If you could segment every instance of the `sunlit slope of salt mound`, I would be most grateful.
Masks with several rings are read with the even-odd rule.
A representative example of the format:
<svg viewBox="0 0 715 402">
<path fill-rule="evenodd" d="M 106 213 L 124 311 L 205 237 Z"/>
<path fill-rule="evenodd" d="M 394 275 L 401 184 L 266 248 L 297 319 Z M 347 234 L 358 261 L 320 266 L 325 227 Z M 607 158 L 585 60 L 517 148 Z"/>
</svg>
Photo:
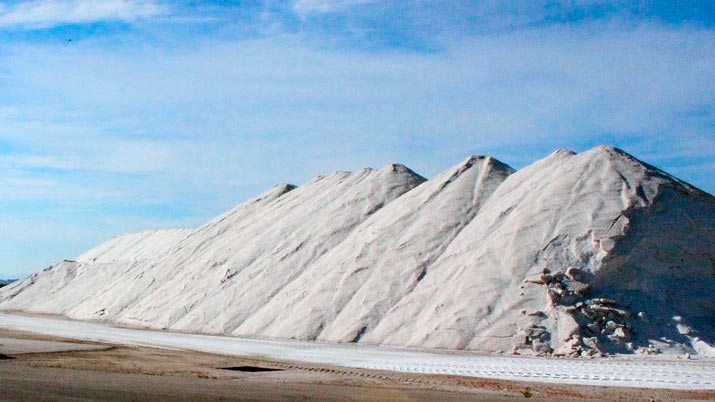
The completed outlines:
<svg viewBox="0 0 715 402">
<path fill-rule="evenodd" d="M 487 201 L 477 215 L 430 268 L 427 276 L 362 339 L 367 342 L 408 346 L 577 355 L 632 351 L 651 352 L 681 347 L 690 352 L 712 353 L 715 318 L 715 202 L 714 198 L 612 147 L 599 147 L 580 154 L 562 150 L 510 176 Z"/>
<path fill-rule="evenodd" d="M 295 189 L 264 208 L 259 212 L 237 222 L 199 230 L 192 238 L 182 244 L 182 249 L 162 262 L 162 266 L 173 271 L 172 277 L 153 289 L 145 298 L 130 306 L 116 319 L 126 323 L 140 323 L 154 327 L 222 333 L 231 331 L 267 302 L 281 289 L 331 249 L 342 242 L 360 223 L 404 193 L 422 183 L 424 179 L 403 166 L 392 164 L 380 170 L 366 169 L 355 172 L 338 172 L 325 177 L 319 177 Z"/>
<path fill-rule="evenodd" d="M 64 261 L 29 277 L 0 294 L 0 307 L 36 312 L 60 314 L 79 319 L 104 319 L 116 322 L 119 314 L 129 306 L 136 303 L 175 273 L 175 269 L 159 263 L 181 249 L 180 242 L 193 234 L 195 230 L 182 230 L 154 231 L 118 236 L 79 256 L 76 261 Z M 210 227 L 222 222 L 240 223 L 246 216 L 251 216 L 295 187 L 284 184 L 276 186 L 207 223 L 204 227 Z"/>
<path fill-rule="evenodd" d="M 172 251 L 177 244 L 193 231 L 175 228 L 173 230 L 160 230 L 117 236 L 86 252 L 74 260 L 65 260 L 54 265 L 23 280 L 15 282 L 0 293 L 0 307 L 8 309 L 20 309 L 25 311 L 58 314 L 67 314 L 80 305 L 92 304 L 95 300 L 113 289 L 121 289 L 131 298 L 130 288 L 135 285 L 132 273 L 137 267 L 142 267 L 159 260 Z M 106 312 L 100 311 L 101 316 Z"/>
<path fill-rule="evenodd" d="M 393 305 L 412 290 L 419 281 L 424 278 L 431 263 L 438 258 L 452 239 L 472 220 L 488 197 L 515 170 L 490 157 L 473 156 L 404 195 L 376 213 L 362 224 L 344 241 L 323 256 L 249 318 L 234 334 L 323 340 L 328 341 L 356 341 L 370 330 Z"/>
<path fill-rule="evenodd" d="M 118 236 L 79 256 L 76 261 L 63 261 L 16 284 L 6 292 L 0 294 L 0 306 L 35 312 L 63 314 L 73 318 L 86 319 L 99 318 L 115 320 L 120 312 L 143 297 L 166 278 L 172 276 L 173 270 L 160 268 L 160 262 L 180 248 L 179 243 L 193 234 L 194 230 L 183 229 L 154 231 Z M 248 201 L 219 217 L 215 221 L 228 220 L 237 221 L 256 212 L 262 207 L 294 188 L 289 185 L 279 185 Z"/>
<path fill-rule="evenodd" d="M 147 301 L 152 301 L 158 304 L 169 301 L 153 299 L 153 293 L 180 274 L 183 266 L 193 262 L 186 259 L 188 249 L 210 243 L 211 239 L 203 238 L 204 234 L 221 233 L 220 227 L 228 227 L 238 225 L 246 219 L 261 214 L 262 210 L 294 189 L 293 185 L 283 184 L 275 186 L 262 194 L 241 204 L 211 221 L 199 229 L 194 230 L 177 244 L 169 253 L 163 254 L 159 258 L 132 264 L 129 271 L 122 275 L 126 284 L 119 281 L 102 287 L 101 278 L 95 285 L 102 290 L 84 302 L 75 306 L 66 313 L 69 317 L 83 319 L 102 318 L 116 322 L 135 323 L 123 318 L 132 307 Z M 173 291 L 177 298 L 188 285 L 185 283 Z M 157 327 L 146 323 L 139 317 L 136 324 Z M 159 310 L 159 314 L 165 315 L 169 312 Z M 231 253 L 231 247 L 225 249 L 225 253 Z"/>
</svg>

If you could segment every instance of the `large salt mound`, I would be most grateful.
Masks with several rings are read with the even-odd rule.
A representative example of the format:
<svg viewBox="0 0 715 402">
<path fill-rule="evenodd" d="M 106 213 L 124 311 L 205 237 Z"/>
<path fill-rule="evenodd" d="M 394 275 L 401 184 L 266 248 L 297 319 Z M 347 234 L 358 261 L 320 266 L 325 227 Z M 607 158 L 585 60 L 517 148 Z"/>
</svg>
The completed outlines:
<svg viewBox="0 0 715 402">
<path fill-rule="evenodd" d="M 549 352 L 553 350 L 566 354 L 598 349 L 625 351 L 645 345 L 652 339 L 661 347 L 692 343 L 684 336 L 696 334 L 712 345 L 715 320 L 715 200 L 710 196 L 614 148 L 598 147 L 582 154 L 560 151 L 510 176 L 493 194 L 474 219 L 451 244 L 418 287 L 389 312 L 365 341 L 421 347 Z"/>
<path fill-rule="evenodd" d="M 578 154 L 563 150 L 516 172 L 490 157 L 473 157 L 427 182 L 401 165 L 390 165 L 379 171 L 340 172 L 315 179 L 299 187 L 280 185 L 224 214 L 196 230 L 151 232 L 117 237 L 72 261 L 65 261 L 0 290 L 0 308 L 62 314 L 79 319 L 95 318 L 156 328 L 342 342 L 358 342 L 432 348 L 465 349 L 540 354 L 586 355 L 613 352 L 672 350 L 712 355 L 715 319 L 715 199 L 616 148 L 600 147 Z"/>
</svg>

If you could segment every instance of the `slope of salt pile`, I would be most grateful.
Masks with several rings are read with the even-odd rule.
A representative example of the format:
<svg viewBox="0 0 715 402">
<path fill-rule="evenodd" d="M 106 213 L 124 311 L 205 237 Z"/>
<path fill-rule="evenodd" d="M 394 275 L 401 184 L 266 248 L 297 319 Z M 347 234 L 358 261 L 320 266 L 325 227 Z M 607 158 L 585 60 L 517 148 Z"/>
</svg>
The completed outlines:
<svg viewBox="0 0 715 402">
<path fill-rule="evenodd" d="M 199 232 L 182 245 L 182 249 L 163 262 L 164 270 L 173 269 L 172 277 L 156 287 L 141 300 L 128 307 L 116 320 L 127 323 L 140 323 L 148 326 L 219 333 L 230 332 L 321 256 L 340 243 L 361 223 L 381 208 L 425 180 L 403 166 L 392 164 L 380 170 L 366 169 L 355 172 L 338 172 L 325 177 L 319 177 L 295 189 L 260 211 L 235 223 L 227 222 Z"/>
<path fill-rule="evenodd" d="M 79 319 L 102 318 L 112 320 L 121 311 L 141 297 L 145 291 L 156 285 L 158 279 L 172 274 L 171 270 L 158 269 L 158 263 L 177 250 L 180 242 L 193 234 L 193 230 L 177 229 L 145 232 L 114 237 L 78 257 L 77 261 L 65 260 L 8 287 L 0 295 L 0 307 L 7 309 L 19 309 L 32 312 L 60 314 Z M 279 185 L 215 219 L 238 219 L 247 216 L 294 188 L 288 185 Z"/>
<path fill-rule="evenodd" d="M 390 307 L 411 291 L 425 275 L 429 266 L 444 250 L 449 243 L 476 214 L 483 203 L 507 176 L 515 170 L 489 157 L 473 156 L 404 195 L 373 215 L 361 225 L 343 242 L 336 246 L 252 315 L 234 334 L 323 340 L 328 341 L 356 341 L 370 330 Z"/>
<path fill-rule="evenodd" d="M 74 306 L 90 300 L 116 283 L 128 283 L 132 280 L 128 275 L 132 267 L 160 259 L 167 254 L 183 239 L 190 234 L 191 230 L 179 229 L 157 230 L 119 236 L 113 238 L 79 256 L 76 260 L 65 260 L 6 287 L 0 295 L 0 304 L 7 309 L 21 309 L 26 311 L 56 314 L 68 314 Z"/>
<path fill-rule="evenodd" d="M 414 291 L 398 303 L 364 340 L 368 342 L 420 347 L 515 351 L 520 353 L 597 354 L 606 351 L 650 351 L 704 342 L 712 345 L 715 321 L 713 259 L 715 251 L 715 199 L 613 147 L 599 147 L 579 155 L 563 150 L 512 175 L 497 189 L 470 224 L 454 240 Z"/>
</svg>

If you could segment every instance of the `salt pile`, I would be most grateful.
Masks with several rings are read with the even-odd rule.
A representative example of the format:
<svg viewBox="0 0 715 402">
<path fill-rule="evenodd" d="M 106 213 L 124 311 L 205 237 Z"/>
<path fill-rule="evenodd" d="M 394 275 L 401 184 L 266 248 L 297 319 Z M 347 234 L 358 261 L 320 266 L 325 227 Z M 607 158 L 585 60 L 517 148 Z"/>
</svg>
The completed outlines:
<svg viewBox="0 0 715 402">
<path fill-rule="evenodd" d="M 472 157 L 428 181 L 401 165 L 321 176 L 301 186 L 280 185 L 222 215 L 196 230 L 157 231 L 117 237 L 71 261 L 64 261 L 0 290 L 0 308 L 65 315 L 77 319 L 97 319 L 144 327 L 253 336 L 544 355 L 591 356 L 612 353 L 675 352 L 712 355 L 715 341 L 715 198 L 613 147 L 599 147 L 579 154 L 562 150 L 518 171 L 490 157 Z"/>
</svg>

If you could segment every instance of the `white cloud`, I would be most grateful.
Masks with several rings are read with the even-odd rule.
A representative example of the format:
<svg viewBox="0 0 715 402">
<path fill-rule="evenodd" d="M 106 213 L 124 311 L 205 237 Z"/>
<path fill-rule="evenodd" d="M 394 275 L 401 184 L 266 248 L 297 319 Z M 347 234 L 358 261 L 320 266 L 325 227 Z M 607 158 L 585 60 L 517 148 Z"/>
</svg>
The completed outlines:
<svg viewBox="0 0 715 402">
<path fill-rule="evenodd" d="M 715 68 L 715 34 L 711 30 L 690 28 L 675 29 L 657 24 L 628 25 L 595 23 L 581 27 L 567 25 L 461 39 L 451 44 L 444 53 L 367 52 L 314 48 L 291 36 L 245 40 L 206 40 L 180 46 L 106 49 L 102 42 L 65 47 L 25 46 L 8 53 L 0 65 L 7 74 L 6 87 L 30 94 L 24 103 L 44 106 L 31 113 L 26 110 L 15 118 L 5 117 L 0 136 L 16 136 L 30 148 L 58 146 L 58 153 L 103 170 L 140 170 L 148 174 L 167 171 L 199 177 L 211 173 L 208 168 L 229 165 L 244 172 L 279 155 L 292 161 L 273 167 L 264 182 L 301 179 L 329 168 L 352 168 L 387 162 L 381 156 L 407 163 L 428 175 L 470 152 L 493 152 L 512 146 L 540 146 L 544 149 L 575 143 L 589 143 L 605 133 L 633 142 L 660 136 L 670 143 L 699 143 L 711 133 Z M 163 140 L 178 136 L 212 146 L 213 157 L 204 164 L 191 158 L 177 170 L 176 163 L 192 151 L 179 142 Z M 129 149 L 126 142 L 108 141 L 107 131 L 154 139 L 151 146 L 141 142 Z M 421 144 L 440 144 L 440 162 L 405 150 Z M 292 143 L 303 144 L 308 167 L 292 151 Z M 237 154 L 239 147 L 251 147 L 250 156 Z M 305 167 L 296 178 L 296 168 L 283 168 L 293 164 Z M 128 154 L 145 156 L 127 163 Z M 691 140 L 680 140 L 689 132 Z M 85 148 L 95 142 L 96 149 Z"/>
<path fill-rule="evenodd" d="M 334 13 L 344 11 L 356 6 L 372 3 L 377 0 L 295 0 L 293 4 L 293 10 L 299 17 L 304 18 L 311 14 L 323 14 Z"/>
<path fill-rule="evenodd" d="M 167 12 L 166 6 L 151 0 L 32 0 L 18 3 L 11 6 L 0 3 L 0 27 L 46 28 L 68 24 L 82 24 L 106 21 L 115 21 L 130 22 L 140 19 L 161 15 Z"/>
</svg>

